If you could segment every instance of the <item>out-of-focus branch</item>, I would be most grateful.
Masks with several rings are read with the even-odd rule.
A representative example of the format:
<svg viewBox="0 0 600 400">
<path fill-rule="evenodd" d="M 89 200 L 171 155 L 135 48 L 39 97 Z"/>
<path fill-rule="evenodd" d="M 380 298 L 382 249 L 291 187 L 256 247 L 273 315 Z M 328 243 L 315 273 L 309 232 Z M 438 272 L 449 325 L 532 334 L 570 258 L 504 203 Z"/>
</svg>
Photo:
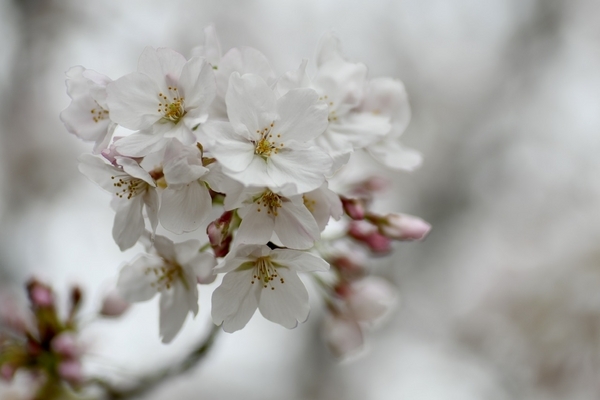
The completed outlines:
<svg viewBox="0 0 600 400">
<path fill-rule="evenodd" d="M 105 394 L 105 399 L 110 400 L 115 400 L 128 399 L 140 396 L 151 391 L 173 377 L 179 376 L 187 372 L 203 360 L 210 350 L 218 333 L 222 329 L 218 326 L 213 326 L 207 337 L 182 361 L 176 365 L 172 365 L 164 369 L 141 378 L 138 381 L 134 386 L 127 388 L 120 388 L 102 379 L 93 379 L 88 382 L 91 386 L 94 384 L 101 387 Z"/>
</svg>

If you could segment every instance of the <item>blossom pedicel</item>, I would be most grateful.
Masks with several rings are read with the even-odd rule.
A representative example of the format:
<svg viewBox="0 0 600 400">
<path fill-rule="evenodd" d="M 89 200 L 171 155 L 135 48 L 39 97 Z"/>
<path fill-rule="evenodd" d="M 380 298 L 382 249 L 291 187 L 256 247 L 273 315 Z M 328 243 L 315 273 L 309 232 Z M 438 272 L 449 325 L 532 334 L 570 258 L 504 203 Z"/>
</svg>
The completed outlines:
<svg viewBox="0 0 600 400">
<path fill-rule="evenodd" d="M 411 116 L 403 83 L 391 78 L 369 79 L 367 65 L 346 60 L 336 34 L 326 33 L 317 45 L 315 75 L 306 73 L 307 60 L 302 60 L 299 69 L 279 74 L 272 70 L 265 55 L 252 48 L 232 48 L 223 55 L 214 27 L 205 28 L 205 44 L 194 49 L 190 58 L 166 48 L 143 50 L 136 71 L 114 80 L 82 67 L 74 67 L 67 72 L 67 91 L 73 102 L 60 116 L 69 131 L 84 140 L 94 142 L 93 154 L 80 156 L 80 171 L 112 194 L 115 213 L 113 238 L 122 251 L 142 242 L 148 251 L 123 267 L 116 287 L 127 302 L 145 301 L 160 293 L 160 335 L 165 343 L 174 339 L 188 314 L 198 314 L 198 285 L 211 282 L 218 274 L 225 274 L 219 287 L 213 292 L 212 319 L 229 333 L 244 328 L 257 309 L 264 317 L 289 329 L 306 320 L 309 313 L 308 293 L 297 273 L 312 277 L 320 287 L 329 312 L 327 341 L 338 356 L 355 349 L 363 343 L 362 323 L 390 307 L 391 285 L 367 280 L 368 269 L 356 265 L 351 274 L 341 261 L 344 246 L 367 256 L 388 254 L 393 240 L 422 239 L 430 226 L 420 219 L 395 213 L 380 217 L 369 210 L 370 200 L 381 185 L 360 184 L 361 195 L 354 198 L 351 190 L 336 194 L 330 183 L 357 151 L 364 151 L 390 169 L 414 170 L 422 161 L 419 153 L 404 147 L 398 142 Z M 340 220 L 343 232 L 334 239 L 322 234 L 331 219 Z M 172 239 L 181 233 L 195 234 L 197 239 L 178 243 Z M 66 366 L 63 373 L 73 379 L 76 368 Z M 357 290 L 369 282 L 369 297 Z M 122 127 L 135 132 L 113 137 Z M 375 310 L 365 317 L 355 310 Z M 385 306 L 372 306 L 383 297 Z M 9 376 L 8 366 L 2 374 Z"/>
</svg>

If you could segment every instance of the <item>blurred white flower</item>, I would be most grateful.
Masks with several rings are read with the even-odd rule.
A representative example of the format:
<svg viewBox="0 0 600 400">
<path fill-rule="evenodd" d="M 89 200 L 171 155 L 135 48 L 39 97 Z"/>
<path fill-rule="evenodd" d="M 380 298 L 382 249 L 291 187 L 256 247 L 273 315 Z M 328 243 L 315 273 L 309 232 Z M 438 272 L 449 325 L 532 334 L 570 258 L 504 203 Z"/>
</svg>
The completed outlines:
<svg viewBox="0 0 600 400">
<path fill-rule="evenodd" d="M 70 104 L 60 115 L 60 119 L 65 125 L 68 131 L 74 134 L 83 140 L 95 142 L 93 151 L 97 154 L 106 148 L 117 125 L 110 118 L 110 114 L 106 100 L 106 85 L 113 81 L 106 76 L 80 66 L 76 66 L 69 69 L 66 73 L 67 78 L 66 82 L 67 92 L 72 100 Z"/>
<path fill-rule="evenodd" d="M 197 314 L 199 309 L 197 283 L 210 283 L 215 279 L 212 270 L 216 263 L 213 256 L 207 253 L 199 252 L 200 242 L 196 240 L 190 240 L 176 244 L 164 236 L 157 235 L 154 242 L 155 254 L 143 254 L 135 258 L 131 263 L 124 266 L 120 273 L 117 284 L 117 288 L 121 296 L 129 302 L 139 302 L 149 300 L 157 293 L 161 293 L 160 304 L 160 335 L 164 343 L 170 342 L 180 330 L 186 318 L 188 313 Z"/>
</svg>

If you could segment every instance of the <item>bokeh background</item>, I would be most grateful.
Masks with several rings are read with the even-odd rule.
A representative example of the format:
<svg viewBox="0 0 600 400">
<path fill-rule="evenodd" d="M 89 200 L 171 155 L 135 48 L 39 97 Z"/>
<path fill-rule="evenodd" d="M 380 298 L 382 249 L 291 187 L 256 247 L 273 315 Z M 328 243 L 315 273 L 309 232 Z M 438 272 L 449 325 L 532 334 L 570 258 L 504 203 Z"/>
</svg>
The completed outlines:
<svg viewBox="0 0 600 400">
<path fill-rule="evenodd" d="M 378 204 L 382 211 L 400 211 L 421 216 L 434 226 L 424 243 L 398 245 L 394 257 L 378 262 L 376 273 L 390 278 L 399 288 L 403 303 L 369 339 L 369 353 L 352 362 L 338 363 L 327 352 L 320 339 L 320 313 L 317 301 L 308 322 L 291 332 L 255 316 L 246 329 L 232 335 L 222 334 L 208 357 L 190 373 L 168 382 L 145 399 L 404 399 L 409 400 L 600 399 L 600 101 L 600 3 L 595 0 L 306 0 L 302 1 L 144 0 L 1 0 L 0 11 L 0 291 L 23 299 L 22 285 L 32 274 L 53 285 L 60 294 L 76 282 L 86 290 L 86 311 L 91 315 L 115 280 L 120 266 L 140 251 L 140 247 L 121 254 L 110 236 L 113 214 L 108 206 L 109 196 L 77 171 L 77 156 L 92 149 L 67 132 L 57 117 L 69 103 L 64 84 L 64 71 L 78 64 L 116 78 L 133 71 L 144 46 L 170 47 L 186 54 L 203 40 L 203 27 L 214 22 L 224 50 L 244 44 L 262 50 L 278 74 L 296 68 L 302 58 L 312 58 L 320 35 L 331 27 L 339 33 L 348 59 L 368 64 L 370 77 L 389 76 L 401 79 L 407 87 L 414 115 L 403 142 L 425 154 L 424 167 L 413 173 L 382 172 L 393 182 L 392 190 Z M 201 293 L 201 312 L 169 347 L 159 344 L 156 301 L 137 305 L 120 321 L 90 323 L 83 335 L 90 352 L 85 367 L 91 372 L 126 381 L 180 359 L 209 328 L 209 289 Z"/>
</svg>

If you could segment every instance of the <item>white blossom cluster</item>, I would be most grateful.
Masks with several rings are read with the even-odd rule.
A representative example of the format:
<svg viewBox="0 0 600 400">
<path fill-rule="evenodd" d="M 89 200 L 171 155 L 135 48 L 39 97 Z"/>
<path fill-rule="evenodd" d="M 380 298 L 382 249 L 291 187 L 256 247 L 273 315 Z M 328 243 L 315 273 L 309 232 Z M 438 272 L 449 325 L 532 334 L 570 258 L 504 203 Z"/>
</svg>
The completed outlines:
<svg viewBox="0 0 600 400">
<path fill-rule="evenodd" d="M 362 149 L 388 168 L 412 170 L 421 164 L 421 154 L 401 146 L 399 139 L 411 116 L 403 84 L 391 78 L 368 79 L 366 65 L 346 60 L 337 37 L 331 33 L 324 35 L 316 49 L 316 74 L 307 74 L 308 60 L 303 60 L 298 69 L 279 75 L 272 70 L 265 56 L 251 47 L 232 48 L 223 55 L 213 26 L 205 29 L 205 44 L 194 49 L 190 59 L 168 48 L 146 48 L 139 59 L 137 70 L 116 80 L 77 65 L 67 72 L 67 91 L 73 102 L 60 116 L 69 131 L 85 141 L 94 142 L 94 152 L 80 157 L 80 171 L 115 196 L 110 206 L 116 211 L 112 236 L 122 251 L 141 241 L 148 251 L 122 268 L 117 287 L 123 297 L 130 302 L 145 301 L 160 292 L 160 335 L 168 343 L 178 332 L 189 313 L 198 313 L 198 284 L 211 283 L 218 274 L 226 274 L 212 296 L 212 320 L 229 333 L 243 328 L 258 308 L 265 318 L 291 329 L 307 319 L 309 311 L 308 293 L 297 273 L 327 271 L 333 259 L 314 248 L 331 217 L 339 220 L 345 213 L 351 222 L 346 239 L 377 252 L 391 240 L 421 239 L 430 227 L 418 218 L 396 214 L 380 217 L 367 211 L 364 199 L 346 198 L 330 190 L 327 182 L 348 162 L 353 153 Z M 347 336 L 348 321 L 361 321 L 381 315 L 381 308 L 366 305 L 373 297 L 352 295 L 373 281 L 358 275 L 338 273 L 338 278 L 319 280 L 325 286 L 328 305 L 346 301 L 348 308 L 332 307 L 330 337 Z M 177 243 L 155 233 L 159 225 L 174 234 L 190 233 L 209 225 L 202 239 Z M 213 210 L 220 208 L 223 214 L 211 223 Z M 342 351 L 357 341 L 351 337 L 351 344 L 337 346 Z M 370 227 L 371 231 L 358 227 L 359 223 Z"/>
</svg>

